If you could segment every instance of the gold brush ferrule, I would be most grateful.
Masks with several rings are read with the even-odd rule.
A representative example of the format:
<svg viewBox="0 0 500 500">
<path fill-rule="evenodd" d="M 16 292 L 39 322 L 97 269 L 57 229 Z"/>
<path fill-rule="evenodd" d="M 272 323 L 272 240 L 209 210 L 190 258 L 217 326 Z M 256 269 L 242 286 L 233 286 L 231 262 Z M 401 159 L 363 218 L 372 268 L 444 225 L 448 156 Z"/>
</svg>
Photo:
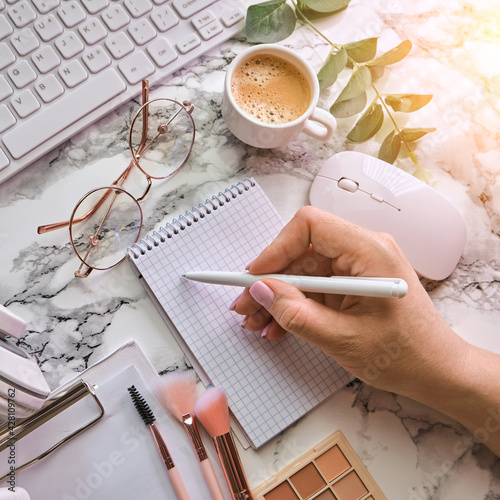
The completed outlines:
<svg viewBox="0 0 500 500">
<path fill-rule="evenodd" d="M 253 500 L 247 481 L 246 476 L 236 446 L 230 432 L 226 434 L 212 438 L 228 484 L 230 487 L 233 500 Z"/>
<path fill-rule="evenodd" d="M 169 470 L 175 467 L 172 459 L 170 455 L 167 447 L 161 435 L 154 422 L 148 426 L 149 427 L 153 436 L 156 446 L 161 456 L 165 466 L 167 470 Z"/>
<path fill-rule="evenodd" d="M 201 462 L 209 458 L 197 428 L 195 419 L 193 414 L 187 413 L 182 416 L 182 421 L 190 439 L 196 452 L 199 461 Z"/>
</svg>

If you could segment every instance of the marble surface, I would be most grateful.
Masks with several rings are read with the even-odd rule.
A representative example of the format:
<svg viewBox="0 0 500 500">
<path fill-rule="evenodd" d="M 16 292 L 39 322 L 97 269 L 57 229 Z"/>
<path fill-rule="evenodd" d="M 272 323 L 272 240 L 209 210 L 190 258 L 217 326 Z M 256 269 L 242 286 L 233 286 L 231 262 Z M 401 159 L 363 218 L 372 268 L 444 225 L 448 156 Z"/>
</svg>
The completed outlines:
<svg viewBox="0 0 500 500">
<path fill-rule="evenodd" d="M 411 127 L 437 127 L 437 132 L 421 140 L 416 151 L 421 165 L 430 171 L 437 190 L 447 195 L 461 210 L 467 222 L 468 239 L 464 254 L 455 272 L 445 282 L 424 282 L 434 302 L 453 328 L 469 342 L 500 353 L 500 181 L 500 9 L 496 1 L 392 0 L 353 0 L 347 11 L 317 24 L 331 39 L 341 43 L 374 36 L 379 37 L 379 50 L 387 50 L 407 37 L 414 43 L 411 56 L 388 70 L 377 86 L 385 92 L 433 93 L 433 101 L 419 112 L 397 118 Z M 136 103 L 125 105 L 0 186 L 0 302 L 25 319 L 30 327 L 19 343 L 38 358 L 50 386 L 56 387 L 132 338 L 136 337 L 158 372 L 162 373 L 189 366 L 127 262 L 110 272 L 96 272 L 86 281 L 72 278 L 77 265 L 65 230 L 37 236 L 36 226 L 68 217 L 76 201 L 89 189 L 111 182 L 126 164 L 126 127 Z M 354 382 L 257 452 L 245 450 L 243 459 L 250 483 L 254 487 L 337 429 L 341 429 L 389 499 L 500 499 L 500 461 L 457 423 L 416 402 Z M 308 190 L 315 175 L 327 158 L 339 151 L 353 150 L 376 154 L 386 128 L 367 143 L 355 144 L 345 139 L 353 120 L 341 120 L 336 137 L 324 145 L 304 135 L 285 148 L 265 151 L 245 146 L 229 133 L 220 114 L 222 84 L 226 65 L 247 46 L 243 37 L 228 42 L 152 90 L 152 95 L 194 101 L 197 132 L 195 147 L 186 167 L 174 179 L 156 183 L 144 205 L 145 225 L 143 234 L 239 179 L 254 175 L 286 221 L 308 200 Z M 281 44 L 295 48 L 318 70 L 329 49 L 323 39 L 303 26 Z M 327 109 L 348 77 L 347 73 L 321 99 L 321 105 Z M 396 165 L 410 172 L 414 171 L 408 158 L 401 158 Z"/>
</svg>

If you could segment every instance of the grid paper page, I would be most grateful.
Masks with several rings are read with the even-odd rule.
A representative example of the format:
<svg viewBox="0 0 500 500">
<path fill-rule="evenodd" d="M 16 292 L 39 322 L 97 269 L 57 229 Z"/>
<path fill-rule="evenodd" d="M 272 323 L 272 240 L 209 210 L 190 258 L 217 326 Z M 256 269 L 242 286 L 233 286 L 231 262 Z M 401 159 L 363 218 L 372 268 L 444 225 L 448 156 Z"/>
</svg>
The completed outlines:
<svg viewBox="0 0 500 500">
<path fill-rule="evenodd" d="M 232 412 L 256 449 L 283 430 L 353 378 L 318 348 L 289 334 L 279 341 L 262 339 L 259 332 L 253 334 L 240 328 L 242 317 L 228 309 L 229 304 L 241 292 L 242 288 L 190 282 L 180 277 L 183 273 L 194 270 L 215 270 L 240 271 L 268 245 L 283 227 L 283 222 L 264 192 L 252 179 L 254 185 L 228 202 L 219 196 L 225 204 L 139 257 L 131 260 L 138 268 L 163 308 L 214 385 L 222 386 L 227 393 Z"/>
</svg>

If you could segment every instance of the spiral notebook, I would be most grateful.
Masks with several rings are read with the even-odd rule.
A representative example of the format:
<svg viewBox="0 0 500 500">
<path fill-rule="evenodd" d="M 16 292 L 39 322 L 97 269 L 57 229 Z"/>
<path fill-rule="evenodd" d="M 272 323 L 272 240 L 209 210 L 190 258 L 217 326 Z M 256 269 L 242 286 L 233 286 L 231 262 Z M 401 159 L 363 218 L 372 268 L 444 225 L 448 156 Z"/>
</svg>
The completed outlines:
<svg viewBox="0 0 500 500">
<path fill-rule="evenodd" d="M 270 243 L 283 227 L 283 222 L 273 205 L 255 180 L 247 179 L 234 185 L 165 225 L 128 250 L 129 258 L 146 288 L 159 308 L 170 329 L 205 383 L 223 387 L 227 393 L 231 412 L 253 448 L 258 448 L 296 421 L 334 392 L 354 378 L 318 348 L 292 335 L 287 335 L 279 341 L 262 340 L 259 332 L 251 333 L 240 328 L 242 317 L 227 308 L 242 288 L 191 282 L 180 277 L 183 273 L 193 270 L 215 270 L 240 271 Z"/>
</svg>

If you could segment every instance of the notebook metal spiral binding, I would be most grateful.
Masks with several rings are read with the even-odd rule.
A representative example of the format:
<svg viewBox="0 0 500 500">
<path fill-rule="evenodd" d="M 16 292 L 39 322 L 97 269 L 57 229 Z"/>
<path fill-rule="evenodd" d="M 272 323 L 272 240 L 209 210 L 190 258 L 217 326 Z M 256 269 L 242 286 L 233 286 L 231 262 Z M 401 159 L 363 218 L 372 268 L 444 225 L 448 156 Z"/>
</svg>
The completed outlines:
<svg viewBox="0 0 500 500">
<path fill-rule="evenodd" d="M 14 429 L 8 421 L 0 427 L 0 452 L 4 451 L 14 443 L 26 436 L 51 419 L 85 397 L 89 395 L 93 398 L 97 406 L 99 413 L 94 418 L 71 433 L 31 460 L 23 464 L 16 467 L 16 472 L 24 469 L 38 462 L 50 454 L 64 444 L 101 420 L 105 413 L 103 405 L 99 400 L 93 387 L 83 380 L 80 380 L 66 390 L 49 398 L 42 408 L 34 414 L 15 422 Z M 0 478 L 0 482 L 9 477 L 10 472 Z"/>
<path fill-rule="evenodd" d="M 127 249 L 129 257 L 136 259 L 147 252 L 152 250 L 153 246 L 157 246 L 176 235 L 180 232 L 207 215 L 228 203 L 239 195 L 256 185 L 252 180 L 248 178 L 235 184 L 209 199 L 188 211 L 176 219 L 150 234 Z"/>
</svg>

